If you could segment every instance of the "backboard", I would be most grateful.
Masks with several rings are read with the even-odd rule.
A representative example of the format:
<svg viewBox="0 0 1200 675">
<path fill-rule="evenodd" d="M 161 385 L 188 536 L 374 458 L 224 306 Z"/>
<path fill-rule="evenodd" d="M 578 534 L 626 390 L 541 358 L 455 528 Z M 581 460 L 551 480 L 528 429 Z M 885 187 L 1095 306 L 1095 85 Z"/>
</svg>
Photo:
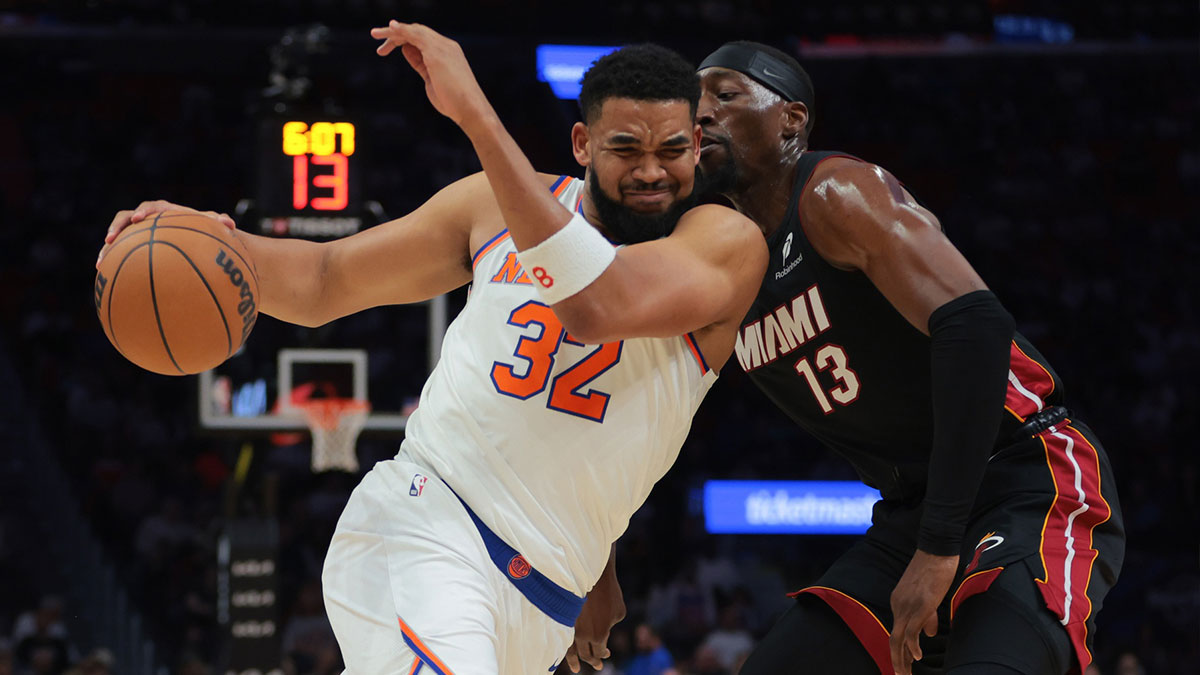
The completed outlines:
<svg viewBox="0 0 1200 675">
<path fill-rule="evenodd" d="M 447 322 L 447 296 L 440 296 L 420 305 L 372 309 L 316 329 L 295 327 L 261 316 L 245 347 L 225 363 L 198 376 L 198 419 L 201 429 L 256 434 L 307 430 L 304 416 L 296 404 L 310 398 L 336 397 L 366 400 L 372 406 L 362 431 L 389 434 L 402 433 L 419 397 L 421 385 L 438 360 Z"/>
</svg>

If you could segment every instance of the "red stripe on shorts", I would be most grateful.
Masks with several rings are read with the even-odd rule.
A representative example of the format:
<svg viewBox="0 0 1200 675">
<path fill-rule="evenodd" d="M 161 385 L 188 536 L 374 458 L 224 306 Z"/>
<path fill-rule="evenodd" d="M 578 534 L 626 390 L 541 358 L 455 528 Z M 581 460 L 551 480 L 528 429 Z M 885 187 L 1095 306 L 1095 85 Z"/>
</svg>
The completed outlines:
<svg viewBox="0 0 1200 675">
<path fill-rule="evenodd" d="M 1011 343 L 1010 356 L 1010 377 L 1006 396 L 1005 407 L 1022 421 L 1028 416 L 1042 409 L 1045 404 L 1045 400 L 1054 390 L 1054 380 L 1042 365 L 1024 353 L 1015 342 Z"/>
<path fill-rule="evenodd" d="M 952 597 L 950 608 L 950 619 L 952 623 L 959 606 L 967 599 L 975 595 L 985 592 L 1004 568 L 999 567 L 975 572 L 962 581 Z"/>
<path fill-rule="evenodd" d="M 1052 427 L 1039 435 L 1044 445 L 1047 462 L 1055 484 L 1055 498 L 1045 518 L 1040 547 L 1045 576 L 1036 582 L 1049 608 L 1054 611 L 1066 629 L 1078 657 L 1078 672 L 1084 671 L 1093 659 L 1087 645 L 1087 621 L 1093 611 L 1087 592 L 1098 551 L 1093 547 L 1093 530 L 1110 518 L 1112 510 L 1101 494 L 1098 450 L 1078 431 L 1069 425 Z"/>
<path fill-rule="evenodd" d="M 788 595 L 794 597 L 805 593 L 815 595 L 829 605 L 852 631 L 879 668 L 881 675 L 893 675 L 889 641 L 890 635 L 880 620 L 864 605 L 852 597 L 840 591 L 826 587 L 812 586 Z"/>
</svg>

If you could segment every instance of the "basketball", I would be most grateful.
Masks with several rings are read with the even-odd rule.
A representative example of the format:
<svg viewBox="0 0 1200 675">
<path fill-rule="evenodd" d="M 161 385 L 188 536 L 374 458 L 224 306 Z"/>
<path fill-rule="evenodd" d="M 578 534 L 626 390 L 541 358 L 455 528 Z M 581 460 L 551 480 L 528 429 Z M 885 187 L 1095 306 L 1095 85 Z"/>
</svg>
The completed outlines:
<svg viewBox="0 0 1200 675">
<path fill-rule="evenodd" d="M 209 370 L 235 354 L 248 337 L 257 317 L 258 282 L 253 262 L 237 233 L 213 218 L 197 213 L 163 212 L 124 229 L 98 267 L 93 294 L 96 311 L 108 339 L 125 358 L 148 371 L 168 375 L 194 374 Z"/>
</svg>

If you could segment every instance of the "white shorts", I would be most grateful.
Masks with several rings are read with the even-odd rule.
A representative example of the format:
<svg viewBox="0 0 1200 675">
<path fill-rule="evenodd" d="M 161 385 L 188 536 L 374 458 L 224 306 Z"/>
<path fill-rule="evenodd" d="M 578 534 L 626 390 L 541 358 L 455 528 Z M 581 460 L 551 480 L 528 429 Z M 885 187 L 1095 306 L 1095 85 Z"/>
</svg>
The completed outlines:
<svg viewBox="0 0 1200 675">
<path fill-rule="evenodd" d="M 553 593 L 566 593 L 529 568 L 524 559 L 500 542 L 484 527 L 482 531 L 461 501 L 432 471 L 407 461 L 390 460 L 378 463 L 355 488 L 338 523 L 325 560 L 323 578 L 325 606 L 350 675 L 434 675 L 538 675 L 555 670 L 573 639 L 572 625 L 582 600 L 568 593 L 565 600 Z M 532 597 L 559 603 L 548 613 L 530 601 L 530 582 L 535 585 Z M 499 571 L 502 564 L 512 571 L 508 575 Z"/>
</svg>

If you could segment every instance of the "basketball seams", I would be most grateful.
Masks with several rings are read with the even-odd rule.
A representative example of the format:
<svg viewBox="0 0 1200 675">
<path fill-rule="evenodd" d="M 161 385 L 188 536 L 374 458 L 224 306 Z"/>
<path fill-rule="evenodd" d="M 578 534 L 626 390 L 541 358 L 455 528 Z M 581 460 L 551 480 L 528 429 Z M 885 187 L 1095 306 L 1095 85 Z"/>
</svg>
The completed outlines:
<svg viewBox="0 0 1200 675">
<path fill-rule="evenodd" d="M 180 254 L 196 273 L 213 301 L 218 314 L 221 318 L 226 333 L 227 341 L 227 349 L 226 358 L 232 355 L 233 349 L 231 333 L 228 320 L 225 315 L 224 309 L 204 274 L 200 271 L 198 267 L 184 251 L 177 244 L 167 241 L 161 241 L 153 242 L 161 245 L 170 247 Z"/>
<path fill-rule="evenodd" d="M 129 250 L 121 260 L 113 274 L 107 290 L 107 321 L 103 323 L 106 330 L 109 334 L 114 345 L 123 356 L 126 356 L 119 344 L 112 318 L 112 300 L 120 273 L 128 259 L 134 252 L 141 248 L 149 246 L 151 242 L 147 241 L 136 245 Z"/>
<path fill-rule="evenodd" d="M 225 227 L 214 219 L 201 214 L 182 212 L 164 212 L 156 215 L 149 228 L 142 231 L 148 231 L 154 229 L 180 229 L 192 231 L 215 240 L 228 247 L 228 242 L 217 236 L 198 228 L 184 225 L 158 225 L 159 220 L 184 217 L 191 218 L 201 218 L 218 223 L 221 227 Z M 257 288 L 257 272 L 256 265 L 234 247 L 229 247 L 242 263 L 252 269 L 255 275 L 255 284 Z M 230 230 L 235 240 L 241 247 L 245 247 L 245 243 L 240 241 L 237 237 L 237 230 Z M 148 222 L 144 220 L 129 227 L 135 227 Z"/>
<path fill-rule="evenodd" d="M 162 217 L 160 213 L 151 225 L 150 230 L 148 257 L 148 277 L 151 303 L 153 307 L 156 322 L 163 345 L 172 363 L 181 374 L 186 374 L 178 364 L 173 354 L 165 335 L 165 331 L 162 325 L 160 312 L 158 306 L 155 286 L 153 256 L 154 250 L 154 237 L 158 219 Z"/>
<path fill-rule="evenodd" d="M 157 226 L 157 229 L 174 229 L 191 231 L 204 236 L 215 240 L 223 245 L 231 251 L 246 266 L 254 270 L 255 274 L 255 284 L 257 292 L 257 273 L 254 264 L 240 253 L 236 248 L 229 245 L 229 243 L 217 236 L 197 228 L 180 225 L 167 225 L 165 226 Z M 234 241 L 244 247 L 244 243 L 235 238 Z"/>
</svg>

